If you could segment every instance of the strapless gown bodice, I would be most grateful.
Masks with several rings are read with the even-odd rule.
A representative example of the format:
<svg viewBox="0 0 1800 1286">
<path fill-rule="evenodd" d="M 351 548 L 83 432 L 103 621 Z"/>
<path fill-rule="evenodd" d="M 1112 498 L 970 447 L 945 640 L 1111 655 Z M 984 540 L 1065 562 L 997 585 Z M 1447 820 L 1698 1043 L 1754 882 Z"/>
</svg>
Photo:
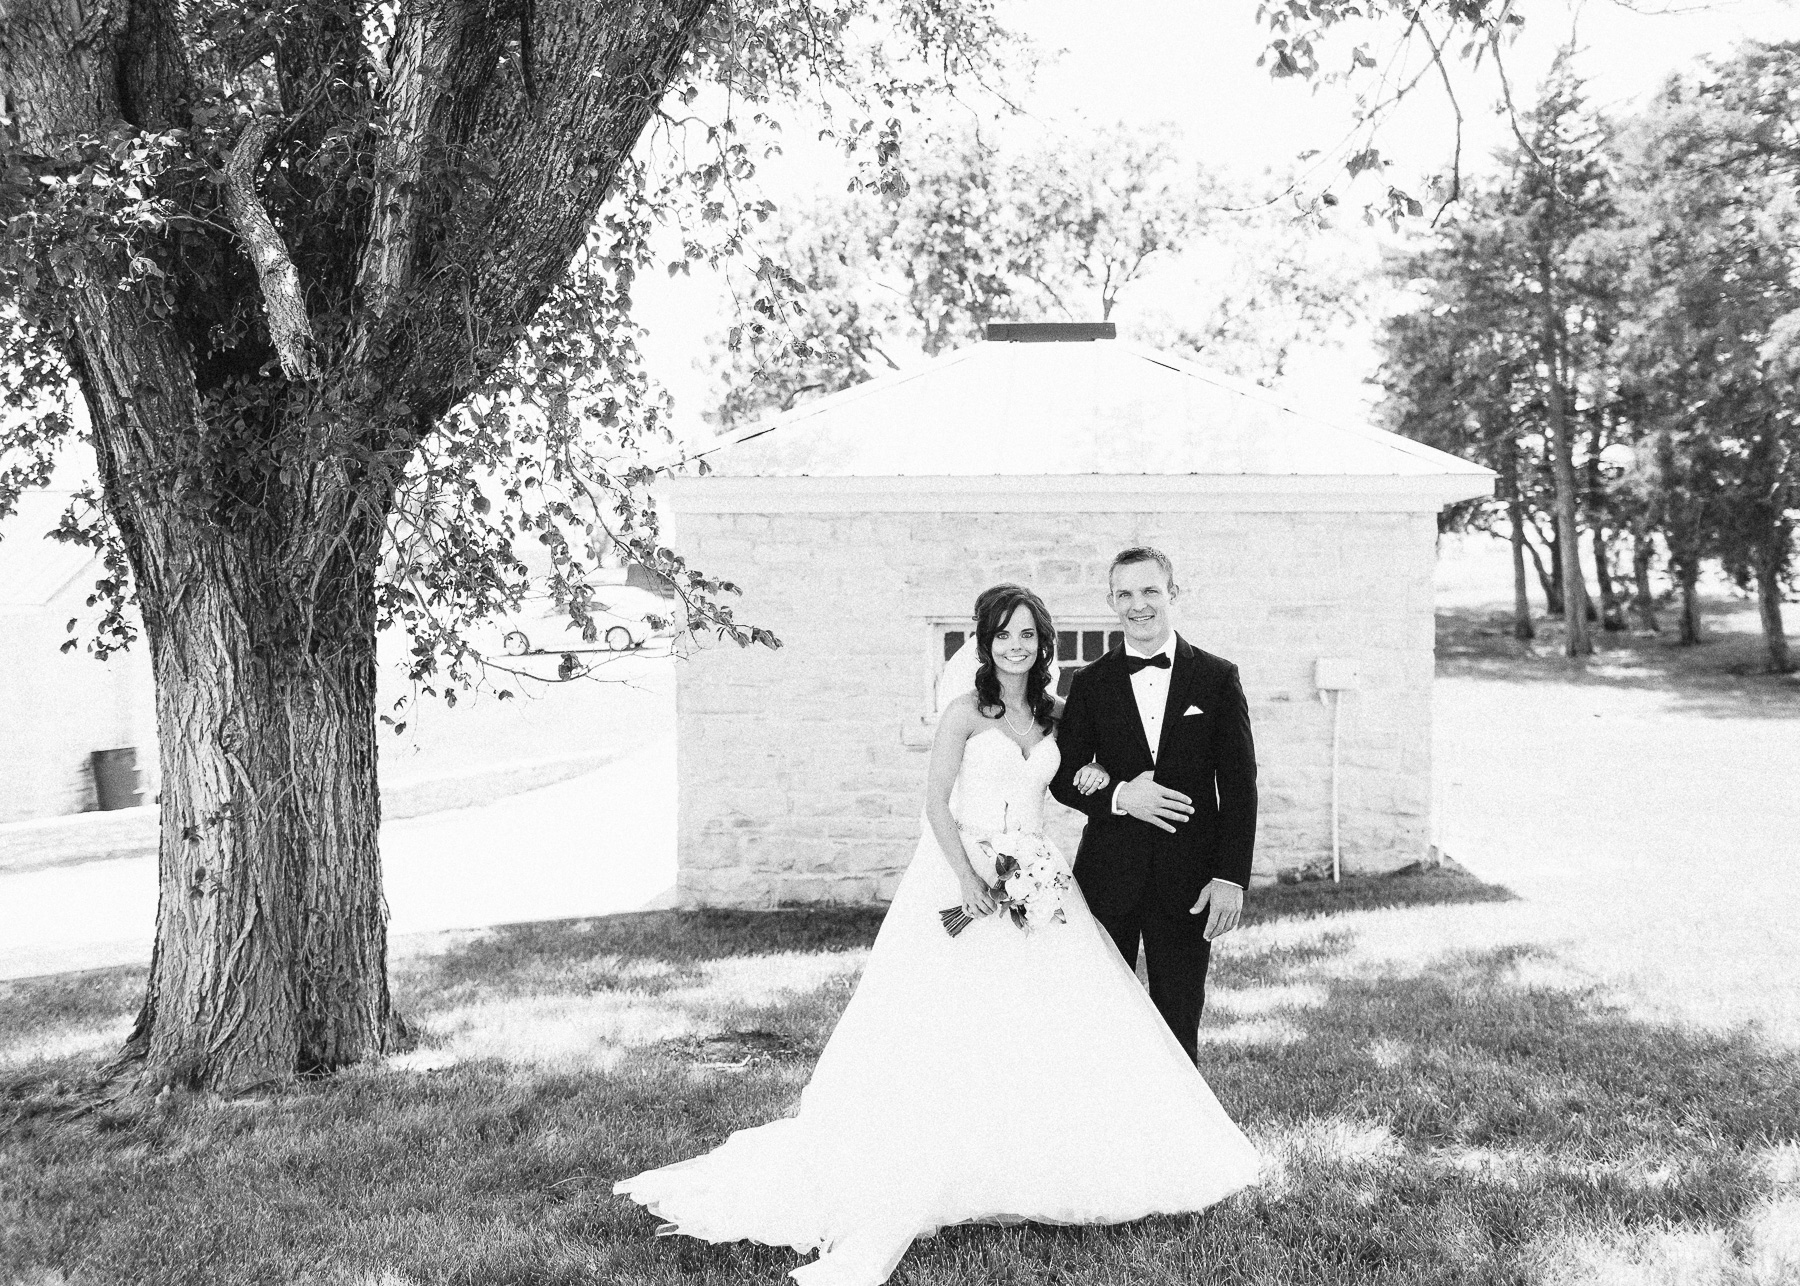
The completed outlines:
<svg viewBox="0 0 1800 1286">
<path fill-rule="evenodd" d="M 1035 832 L 1042 831 L 1047 788 L 1059 765 L 1060 755 L 1055 738 L 1045 737 L 1026 750 L 998 727 L 986 729 L 970 738 L 965 745 L 962 765 L 951 801 L 951 811 L 961 829 L 978 835 L 1006 830 Z"/>
</svg>

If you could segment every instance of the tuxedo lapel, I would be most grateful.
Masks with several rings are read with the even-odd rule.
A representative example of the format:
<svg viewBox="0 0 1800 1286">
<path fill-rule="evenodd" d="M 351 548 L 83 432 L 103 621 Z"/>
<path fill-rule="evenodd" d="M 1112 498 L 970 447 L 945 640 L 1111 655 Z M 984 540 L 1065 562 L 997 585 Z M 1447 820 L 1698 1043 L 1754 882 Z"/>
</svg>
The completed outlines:
<svg viewBox="0 0 1800 1286">
<path fill-rule="evenodd" d="M 1104 660 L 1107 664 L 1107 679 L 1111 700 L 1119 712 L 1128 736 L 1135 738 L 1135 744 L 1145 764 L 1152 763 L 1151 750 L 1138 708 L 1129 673 L 1124 663 L 1124 650 L 1122 646 L 1108 653 Z"/>
<path fill-rule="evenodd" d="M 1177 635 L 1156 756 L 1158 766 L 1164 766 L 1165 753 L 1178 720 L 1187 707 L 1188 693 L 1198 669 L 1193 647 Z"/>
</svg>

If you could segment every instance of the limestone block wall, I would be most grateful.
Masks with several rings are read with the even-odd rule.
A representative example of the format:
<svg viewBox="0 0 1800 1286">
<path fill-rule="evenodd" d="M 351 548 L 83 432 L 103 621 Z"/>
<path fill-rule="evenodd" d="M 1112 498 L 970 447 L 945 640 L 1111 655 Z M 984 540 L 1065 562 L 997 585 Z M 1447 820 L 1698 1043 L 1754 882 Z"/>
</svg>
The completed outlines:
<svg viewBox="0 0 1800 1286">
<path fill-rule="evenodd" d="M 1323 655 L 1357 660 L 1363 686 L 1343 699 L 1340 733 L 1341 850 L 1346 869 L 1372 873 L 1421 859 L 1428 845 L 1435 521 L 1430 513 L 1362 512 L 1028 513 L 895 513 L 683 513 L 679 518 L 680 545 L 696 565 L 745 587 L 737 618 L 773 628 L 785 644 L 779 651 L 714 646 L 683 663 L 678 673 L 679 895 L 685 905 L 770 906 L 785 902 L 884 900 L 890 896 L 918 838 L 927 758 L 929 685 L 937 621 L 967 619 L 977 592 L 998 580 L 1019 580 L 1041 593 L 1061 625 L 1109 620 L 1104 598 L 1109 560 L 1120 547 L 1147 542 L 1172 556 L 1181 588 L 1176 628 L 1191 641 L 1240 665 L 1257 743 L 1262 807 L 1255 870 L 1258 881 L 1330 862 L 1332 712 L 1314 690 L 1314 662 Z M 1072 849 L 1080 818 L 1060 808 L 1054 834 Z"/>
</svg>

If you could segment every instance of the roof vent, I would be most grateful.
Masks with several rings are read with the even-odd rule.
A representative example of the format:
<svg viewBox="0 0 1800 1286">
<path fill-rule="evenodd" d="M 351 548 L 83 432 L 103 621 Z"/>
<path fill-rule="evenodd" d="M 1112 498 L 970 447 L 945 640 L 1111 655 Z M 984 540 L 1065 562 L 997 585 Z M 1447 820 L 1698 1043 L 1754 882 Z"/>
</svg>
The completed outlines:
<svg viewBox="0 0 1800 1286">
<path fill-rule="evenodd" d="M 1116 339 L 1116 325 L 1110 322 L 1039 323 L 994 322 L 986 325 L 986 337 L 988 341 L 1025 343 L 1036 342 L 1086 342 L 1101 339 Z"/>
</svg>

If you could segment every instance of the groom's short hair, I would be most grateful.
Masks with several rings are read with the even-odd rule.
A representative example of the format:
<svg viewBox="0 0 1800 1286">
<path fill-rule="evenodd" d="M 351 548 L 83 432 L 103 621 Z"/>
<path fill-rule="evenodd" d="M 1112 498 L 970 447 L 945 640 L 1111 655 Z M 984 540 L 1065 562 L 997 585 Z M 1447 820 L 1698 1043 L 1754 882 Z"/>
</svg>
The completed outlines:
<svg viewBox="0 0 1800 1286">
<path fill-rule="evenodd" d="M 1164 553 L 1154 547 L 1144 546 L 1133 546 L 1120 551 L 1113 559 L 1108 572 L 1108 584 L 1110 593 L 1112 585 L 1112 574 L 1118 567 L 1145 562 L 1155 562 L 1165 575 L 1166 582 L 1172 586 L 1175 582 L 1172 562 Z"/>
</svg>

